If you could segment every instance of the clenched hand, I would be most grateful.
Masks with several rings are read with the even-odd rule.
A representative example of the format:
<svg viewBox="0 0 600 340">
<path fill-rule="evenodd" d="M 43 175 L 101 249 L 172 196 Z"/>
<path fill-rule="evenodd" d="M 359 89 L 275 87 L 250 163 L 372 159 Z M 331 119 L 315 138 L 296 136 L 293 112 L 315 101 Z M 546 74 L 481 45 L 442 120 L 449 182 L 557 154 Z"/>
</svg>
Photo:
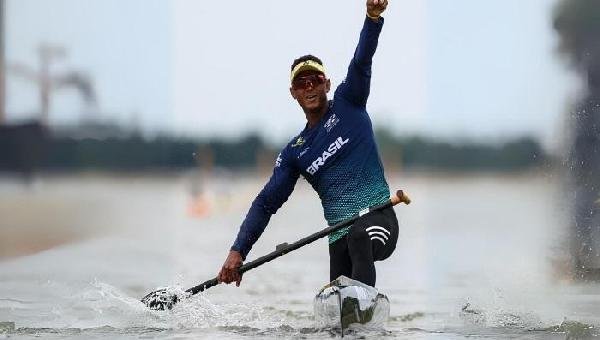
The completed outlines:
<svg viewBox="0 0 600 340">
<path fill-rule="evenodd" d="M 370 18 L 378 18 L 385 10 L 388 4 L 388 0 L 367 0 L 366 5 L 367 9 L 367 13 Z"/>
<path fill-rule="evenodd" d="M 239 272 L 239 267 L 242 265 L 243 261 L 240 253 L 231 249 L 217 277 L 218 281 L 228 284 L 236 281 L 236 286 L 239 287 L 243 276 Z"/>
</svg>

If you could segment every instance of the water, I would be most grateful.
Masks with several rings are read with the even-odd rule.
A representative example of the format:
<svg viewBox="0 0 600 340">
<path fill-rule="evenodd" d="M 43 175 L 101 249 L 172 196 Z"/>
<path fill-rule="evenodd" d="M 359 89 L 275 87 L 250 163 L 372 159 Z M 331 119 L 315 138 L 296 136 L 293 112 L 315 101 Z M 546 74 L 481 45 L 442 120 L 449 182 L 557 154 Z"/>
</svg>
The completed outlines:
<svg viewBox="0 0 600 340">
<path fill-rule="evenodd" d="M 42 177 L 27 187 L 12 179 L 0 179 L 0 313 L 0 338 L 24 338 L 203 339 L 268 338 L 313 339 L 340 336 L 335 331 L 315 329 L 312 317 L 313 296 L 328 279 L 327 241 L 321 240 L 245 274 L 241 287 L 221 285 L 180 303 L 170 312 L 149 311 L 138 299 L 161 285 L 188 288 L 215 276 L 255 193 L 262 187 L 262 178 L 223 176 L 200 181 L 189 175 L 110 177 L 109 176 Z M 511 176 L 480 175 L 456 176 L 406 174 L 390 178 L 391 187 L 406 189 L 414 200 L 410 206 L 396 207 L 401 223 L 400 241 L 392 258 L 377 264 L 377 286 L 391 300 L 391 317 L 385 331 L 350 333 L 349 338 L 430 339 L 596 339 L 600 333 L 600 285 L 571 282 L 566 271 L 567 209 L 555 175 L 537 173 Z M 278 243 L 294 241 L 325 226 L 318 200 L 307 184 L 301 180 L 289 201 L 271 221 L 268 229 L 249 255 L 250 259 L 271 251 Z M 202 191 L 206 209 L 192 209 L 192 195 Z"/>
</svg>

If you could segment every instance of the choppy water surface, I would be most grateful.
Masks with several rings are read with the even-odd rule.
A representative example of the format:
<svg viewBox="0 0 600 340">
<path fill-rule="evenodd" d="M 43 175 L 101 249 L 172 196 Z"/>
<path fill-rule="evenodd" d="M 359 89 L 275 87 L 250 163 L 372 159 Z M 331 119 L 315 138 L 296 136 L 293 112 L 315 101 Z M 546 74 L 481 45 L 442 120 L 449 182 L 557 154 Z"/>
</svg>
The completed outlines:
<svg viewBox="0 0 600 340">
<path fill-rule="evenodd" d="M 247 273 L 241 287 L 219 286 L 179 304 L 170 312 L 149 311 L 138 299 L 159 286 L 190 287 L 215 276 L 253 197 L 263 184 L 261 178 L 223 177 L 204 179 L 200 186 L 189 176 L 150 178 L 65 177 L 40 179 L 28 187 L 9 179 L 0 179 L 0 246 L 12 251 L 0 259 L 0 338 L 107 338 L 122 339 L 275 338 L 314 339 L 340 336 L 335 331 L 315 329 L 312 318 L 312 297 L 328 279 L 328 252 L 324 239 Z M 415 202 L 410 206 L 395 208 L 401 220 L 401 235 L 395 254 L 388 260 L 378 264 L 378 286 L 391 300 L 391 319 L 385 331 L 370 333 L 360 331 L 349 334 L 350 338 L 378 337 L 393 339 L 583 339 L 600 337 L 600 285 L 571 282 L 566 274 L 567 209 L 554 176 L 534 174 L 515 176 L 427 176 L 407 175 L 392 177 L 391 187 L 407 189 Z M 274 218 L 248 258 L 254 258 L 272 250 L 277 243 L 294 241 L 325 226 L 318 200 L 306 183 L 299 183 L 290 200 Z M 194 206 L 192 193 L 204 193 Z"/>
</svg>

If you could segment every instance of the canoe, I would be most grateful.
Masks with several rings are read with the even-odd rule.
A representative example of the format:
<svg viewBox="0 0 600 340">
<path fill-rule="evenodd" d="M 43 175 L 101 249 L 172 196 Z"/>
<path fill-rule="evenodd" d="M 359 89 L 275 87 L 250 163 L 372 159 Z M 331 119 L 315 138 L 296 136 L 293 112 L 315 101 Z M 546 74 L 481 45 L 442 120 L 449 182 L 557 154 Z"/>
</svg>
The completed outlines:
<svg viewBox="0 0 600 340">
<path fill-rule="evenodd" d="M 389 317 L 390 309 L 389 299 L 375 288 L 341 275 L 340 277 L 321 288 L 314 299 L 314 310 L 316 327 L 321 328 L 326 328 L 341 329 L 343 335 L 344 330 L 350 328 L 383 329 Z"/>
</svg>

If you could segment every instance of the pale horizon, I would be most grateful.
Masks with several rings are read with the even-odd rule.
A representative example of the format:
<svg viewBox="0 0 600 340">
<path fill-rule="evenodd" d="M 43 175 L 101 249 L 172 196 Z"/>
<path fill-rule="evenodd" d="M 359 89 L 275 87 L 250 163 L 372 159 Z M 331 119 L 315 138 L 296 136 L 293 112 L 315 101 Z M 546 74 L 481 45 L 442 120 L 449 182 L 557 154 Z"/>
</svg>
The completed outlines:
<svg viewBox="0 0 600 340">
<path fill-rule="evenodd" d="M 54 64 L 53 73 L 76 69 L 90 73 L 98 94 L 98 111 L 87 113 L 78 92 L 68 88 L 53 95 L 50 113 L 51 124 L 73 124 L 89 116 L 126 125 L 135 125 L 147 132 L 164 132 L 201 137 L 219 136 L 234 137 L 257 131 L 271 141 L 285 142 L 304 127 L 304 114 L 289 95 L 289 65 L 296 56 L 311 53 L 323 58 L 334 87 L 342 80 L 356 44 L 364 15 L 364 1 L 307 2 L 303 7 L 273 0 L 257 2 L 227 2 L 220 5 L 223 15 L 216 15 L 201 3 L 187 0 L 161 1 L 91 1 L 55 0 L 44 2 L 32 0 L 7 0 L 7 62 L 38 67 L 35 48 L 44 42 L 62 45 L 67 49 L 67 56 Z M 577 98 L 579 82 L 564 60 L 556 52 L 556 37 L 550 24 L 554 0 L 480 2 L 467 0 L 450 3 L 405 0 L 390 2 L 374 63 L 371 94 L 368 105 L 374 126 L 385 126 L 399 135 L 420 135 L 457 140 L 498 140 L 527 135 L 538 137 L 547 148 L 557 149 L 567 132 L 564 122 L 570 106 Z M 28 81 L 9 74 L 7 81 L 7 116 L 9 123 L 24 119 L 39 109 L 37 88 Z"/>
</svg>

